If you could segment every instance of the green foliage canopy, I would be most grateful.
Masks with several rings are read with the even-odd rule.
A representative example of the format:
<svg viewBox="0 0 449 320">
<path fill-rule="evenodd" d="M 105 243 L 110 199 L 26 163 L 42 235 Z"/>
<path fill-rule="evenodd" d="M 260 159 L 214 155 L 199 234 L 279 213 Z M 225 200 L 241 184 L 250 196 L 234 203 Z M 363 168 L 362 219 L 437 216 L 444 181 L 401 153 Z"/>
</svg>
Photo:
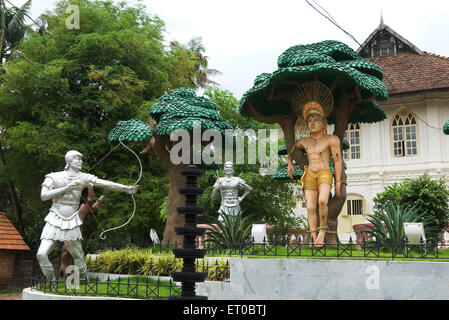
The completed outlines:
<svg viewBox="0 0 449 320">
<path fill-rule="evenodd" d="M 108 134 L 118 121 L 125 119 L 147 120 L 147 108 L 169 88 L 177 87 L 182 78 L 192 71 L 187 68 L 178 71 L 173 68 L 180 61 L 163 43 L 164 24 L 159 18 L 149 15 L 143 6 L 130 7 L 124 2 L 116 4 L 112 1 L 65 0 L 57 3 L 55 9 L 43 14 L 49 34 L 32 33 L 18 45 L 25 58 L 17 57 L 6 65 L 7 72 L 1 75 L 0 100 L 0 125 L 3 130 L 0 138 L 5 151 L 9 171 L 18 191 L 23 208 L 28 243 L 33 247 L 37 244 L 49 203 L 40 201 L 39 194 L 44 175 L 64 168 L 64 154 L 71 149 L 76 149 L 84 155 L 84 173 L 95 164 L 95 169 L 91 173 L 105 179 L 126 184 L 133 183 L 139 171 L 138 164 L 132 154 L 124 150 L 111 153 L 107 159 L 96 165 L 110 149 Z M 147 237 L 150 228 L 163 229 L 159 215 L 160 207 L 168 191 L 168 182 L 165 169 L 158 159 L 148 158 L 144 163 L 144 176 L 152 178 L 141 180 L 140 192 L 136 196 L 137 203 L 146 203 L 138 209 L 135 217 L 127 227 L 107 237 Z M 104 229 L 123 223 L 132 211 L 132 204 L 124 195 L 105 191 L 106 198 L 97 215 Z M 65 22 L 68 14 L 64 11 L 69 4 L 76 5 L 80 8 L 80 29 L 67 29 Z M 99 227 L 94 223 L 89 222 L 89 214 L 83 232 L 87 241 L 98 241 Z M 3 202 L 5 212 L 8 204 Z"/>
<path fill-rule="evenodd" d="M 195 121 L 200 123 L 202 129 L 214 129 L 219 131 L 224 134 L 224 129 L 231 129 L 230 125 L 224 122 L 220 114 L 217 110 L 217 106 L 212 100 L 205 97 L 197 96 L 193 89 L 185 88 L 178 88 L 161 96 L 155 104 L 150 108 L 149 112 L 152 118 L 157 121 L 155 131 L 155 135 L 161 135 L 168 134 L 178 129 L 193 130 Z"/>
<path fill-rule="evenodd" d="M 344 43 L 332 40 L 327 40 L 321 42 L 305 45 L 298 45 L 290 47 L 278 57 L 278 69 L 272 73 L 264 73 L 255 78 L 254 86 L 245 93 L 240 101 L 240 112 L 248 117 L 247 102 L 252 100 L 256 108 L 262 115 L 269 116 L 276 114 L 288 114 L 291 110 L 290 104 L 285 100 L 277 100 L 271 101 L 267 98 L 270 94 L 270 90 L 283 91 L 293 91 L 295 87 L 292 82 L 313 80 L 317 75 L 329 88 L 338 76 L 342 81 L 337 87 L 352 90 L 358 85 L 361 89 L 361 95 L 362 99 L 374 96 L 376 100 L 382 101 L 388 98 L 387 89 L 382 81 L 383 75 L 381 69 L 374 63 L 363 59 L 357 53 Z M 349 116 L 349 123 L 372 123 L 384 120 L 386 116 L 378 104 L 372 101 L 364 101 L 359 103 L 359 107 L 363 108 L 366 112 L 362 115 L 355 111 Z M 340 89 L 333 92 L 335 102 L 339 99 Z M 335 120 L 332 115 L 327 119 L 331 125 Z"/>
</svg>

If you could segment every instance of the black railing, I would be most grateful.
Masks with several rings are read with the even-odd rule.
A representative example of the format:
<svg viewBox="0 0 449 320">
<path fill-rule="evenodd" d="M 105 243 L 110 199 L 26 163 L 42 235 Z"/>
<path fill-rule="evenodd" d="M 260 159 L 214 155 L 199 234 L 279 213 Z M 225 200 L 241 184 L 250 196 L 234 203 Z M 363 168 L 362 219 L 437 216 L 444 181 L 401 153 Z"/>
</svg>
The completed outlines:
<svg viewBox="0 0 449 320">
<path fill-rule="evenodd" d="M 204 272 L 208 274 L 206 281 L 226 281 L 230 279 L 230 269 L 229 260 L 226 260 L 226 264 L 219 264 L 217 259 L 215 262 L 211 262 L 207 259 L 198 259 L 195 263 L 196 268 L 196 272 Z"/>
<path fill-rule="evenodd" d="M 201 248 L 206 250 L 206 257 L 221 256 L 261 256 L 292 257 L 322 257 L 335 258 L 339 259 L 344 258 L 368 259 L 375 258 L 394 260 L 395 259 L 428 259 L 449 260 L 449 244 L 441 242 L 431 242 L 420 239 L 419 243 L 411 244 L 406 237 L 402 244 L 384 244 L 374 241 L 369 241 L 355 242 L 351 236 L 348 242 L 325 243 L 320 245 L 313 242 L 303 242 L 301 238 L 293 242 L 286 239 L 277 239 L 273 242 L 268 242 L 265 238 L 261 243 L 256 243 L 253 239 L 237 245 L 229 246 L 224 246 L 207 241 L 202 246 L 197 242 L 196 247 Z M 178 242 L 173 244 L 169 243 L 165 244 L 159 243 L 144 247 L 152 249 L 153 254 L 170 254 L 174 248 L 179 248 Z"/>
<path fill-rule="evenodd" d="M 99 297 L 99 296 L 144 299 L 167 299 L 171 296 L 178 296 L 181 292 L 181 287 L 177 286 L 171 279 L 167 281 L 153 280 L 148 277 L 144 278 L 131 276 L 126 278 L 122 277 L 112 280 L 108 277 L 106 281 L 100 281 L 98 277 L 91 279 L 87 282 L 82 280 L 77 284 L 63 280 L 48 280 L 43 277 L 33 277 L 31 287 L 32 290 L 37 290 L 44 293 L 81 296 L 92 296 Z"/>
<path fill-rule="evenodd" d="M 402 244 L 383 244 L 373 241 L 354 242 L 351 237 L 348 242 L 343 242 L 317 244 L 312 241 L 304 244 L 300 237 L 296 242 L 290 242 L 281 240 L 279 245 L 278 241 L 268 243 L 265 239 L 258 244 L 254 240 L 230 247 L 209 243 L 204 246 L 206 250 L 206 256 L 256 256 L 293 257 L 320 257 L 342 259 L 346 258 L 359 259 L 369 259 L 376 258 L 384 260 L 388 260 L 403 259 L 407 260 L 422 259 L 449 260 L 449 246 L 444 243 L 438 242 L 431 242 L 420 239 L 419 243 L 411 244 L 406 237 Z"/>
</svg>

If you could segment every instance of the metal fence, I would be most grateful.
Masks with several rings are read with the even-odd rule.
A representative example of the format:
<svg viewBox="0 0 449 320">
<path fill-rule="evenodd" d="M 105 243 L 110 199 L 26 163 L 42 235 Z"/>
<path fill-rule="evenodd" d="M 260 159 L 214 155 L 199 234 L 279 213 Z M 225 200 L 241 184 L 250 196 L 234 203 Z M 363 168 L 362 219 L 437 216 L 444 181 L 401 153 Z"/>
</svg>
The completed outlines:
<svg viewBox="0 0 449 320">
<path fill-rule="evenodd" d="M 375 241 L 370 241 L 354 242 L 351 237 L 348 242 L 325 243 L 321 245 L 316 244 L 312 241 L 306 243 L 300 238 L 296 241 L 290 242 L 281 238 L 281 241 L 269 242 L 265 239 L 260 243 L 256 243 L 253 239 L 235 246 L 223 246 L 209 242 L 204 245 L 197 245 L 197 248 L 204 249 L 206 253 L 206 257 L 221 256 L 255 256 L 278 257 L 311 257 L 318 258 L 320 257 L 342 259 L 346 258 L 361 259 L 378 259 L 389 260 L 402 259 L 409 260 L 420 259 L 449 260 L 449 247 L 443 242 L 432 242 L 420 240 L 419 243 L 410 243 L 406 237 L 402 244 L 396 244 L 384 245 Z M 153 253 L 170 253 L 172 249 L 177 247 L 177 244 L 172 245 L 168 244 L 158 244 L 153 247 Z"/>
<path fill-rule="evenodd" d="M 112 280 L 108 277 L 106 281 L 100 281 L 97 276 L 94 280 L 82 281 L 76 286 L 72 283 L 68 283 L 64 280 L 48 280 L 43 277 L 37 278 L 33 277 L 31 288 L 45 293 L 81 296 L 96 296 L 119 297 L 146 299 L 167 299 L 172 296 L 176 296 L 181 295 L 181 287 L 178 287 L 171 279 L 168 281 L 162 281 L 158 280 L 154 282 L 147 277 L 145 281 L 138 277 L 129 277 Z"/>
<path fill-rule="evenodd" d="M 420 239 L 419 243 L 411 244 L 406 237 L 403 243 L 399 244 L 384 245 L 375 241 L 354 242 L 351 237 L 348 242 L 326 243 L 319 245 L 312 241 L 304 244 L 300 238 L 296 241 L 288 244 L 270 243 L 264 239 L 262 243 L 255 243 L 253 238 L 253 240 L 230 248 L 212 244 L 207 245 L 203 247 L 206 251 L 207 256 L 227 255 L 230 256 L 256 256 L 295 257 L 321 257 L 341 259 L 345 258 L 362 259 L 385 259 L 389 260 L 402 259 L 410 260 L 421 259 L 449 260 L 449 249 L 445 243 L 437 242 L 428 242 Z M 285 240 L 281 243 L 288 243 Z"/>
</svg>

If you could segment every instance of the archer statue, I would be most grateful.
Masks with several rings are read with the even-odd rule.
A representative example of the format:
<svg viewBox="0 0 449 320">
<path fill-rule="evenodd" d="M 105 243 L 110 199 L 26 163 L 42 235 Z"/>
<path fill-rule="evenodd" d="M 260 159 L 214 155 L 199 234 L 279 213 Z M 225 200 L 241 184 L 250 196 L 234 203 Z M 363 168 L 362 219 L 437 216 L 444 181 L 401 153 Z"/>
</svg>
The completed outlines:
<svg viewBox="0 0 449 320">
<path fill-rule="evenodd" d="M 87 268 L 81 243 L 82 237 L 80 227 L 83 223 L 78 214 L 78 210 L 83 189 L 95 187 L 99 187 L 109 189 L 113 191 L 124 192 L 131 194 L 137 193 L 137 186 L 128 186 L 100 179 L 94 175 L 80 172 L 82 165 L 82 154 L 74 149 L 66 153 L 65 157 L 66 165 L 63 171 L 47 174 L 43 183 L 42 182 L 41 199 L 44 201 L 52 199 L 53 203 L 45 220 L 46 223 L 44 227 L 40 238 L 41 242 L 36 256 L 42 271 L 48 280 L 55 280 L 55 273 L 52 265 L 49 260 L 48 255 L 55 246 L 58 241 L 64 242 L 73 257 L 75 265 L 79 268 L 80 280 L 87 280 Z"/>
</svg>

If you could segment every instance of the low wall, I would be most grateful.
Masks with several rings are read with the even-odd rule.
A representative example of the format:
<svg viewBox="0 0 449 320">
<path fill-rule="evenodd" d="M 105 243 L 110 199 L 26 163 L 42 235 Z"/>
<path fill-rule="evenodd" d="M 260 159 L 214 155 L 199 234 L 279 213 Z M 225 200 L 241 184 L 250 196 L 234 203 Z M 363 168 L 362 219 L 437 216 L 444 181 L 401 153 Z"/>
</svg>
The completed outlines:
<svg viewBox="0 0 449 320">
<path fill-rule="evenodd" d="M 211 282 L 197 283 L 196 295 L 207 295 L 210 300 L 233 299 L 261 300 L 312 299 L 353 300 L 438 299 L 449 299 L 449 263 L 443 262 L 430 262 L 355 260 L 294 259 L 266 259 L 232 258 L 230 264 L 230 282 Z"/>
<path fill-rule="evenodd" d="M 98 296 L 77 296 L 59 295 L 46 293 L 30 288 L 25 288 L 22 292 L 22 300 L 135 300 L 137 299 L 125 298 L 106 297 Z"/>
</svg>

